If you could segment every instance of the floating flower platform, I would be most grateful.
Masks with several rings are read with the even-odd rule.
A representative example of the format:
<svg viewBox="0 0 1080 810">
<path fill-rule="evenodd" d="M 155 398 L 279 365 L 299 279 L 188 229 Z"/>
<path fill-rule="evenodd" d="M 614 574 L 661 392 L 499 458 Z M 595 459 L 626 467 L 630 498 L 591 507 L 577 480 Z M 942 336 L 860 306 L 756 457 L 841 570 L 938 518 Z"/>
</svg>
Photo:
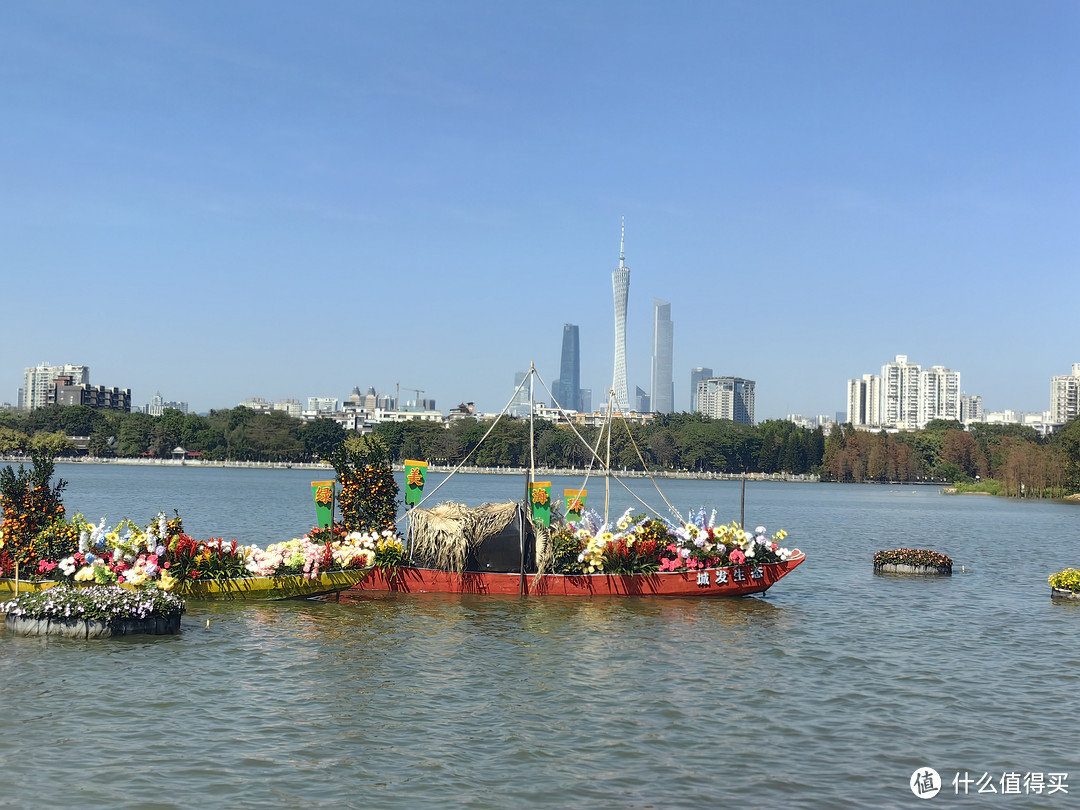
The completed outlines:
<svg viewBox="0 0 1080 810">
<path fill-rule="evenodd" d="M 1069 568 L 1049 576 L 1048 581 L 1051 586 L 1051 600 L 1080 600 L 1080 570 Z"/>
<path fill-rule="evenodd" d="M 952 560 L 948 556 L 934 551 L 918 549 L 879 550 L 873 557 L 874 573 L 925 576 L 952 576 Z"/>
<path fill-rule="evenodd" d="M 14 600 L 0 604 L 0 612 L 6 613 L 5 626 L 8 631 L 21 636 L 59 636 L 88 639 L 137 634 L 161 635 L 178 633 L 185 604 L 178 596 L 156 589 L 137 591 L 114 586 L 74 587 L 59 586 L 22 594 Z"/>
</svg>

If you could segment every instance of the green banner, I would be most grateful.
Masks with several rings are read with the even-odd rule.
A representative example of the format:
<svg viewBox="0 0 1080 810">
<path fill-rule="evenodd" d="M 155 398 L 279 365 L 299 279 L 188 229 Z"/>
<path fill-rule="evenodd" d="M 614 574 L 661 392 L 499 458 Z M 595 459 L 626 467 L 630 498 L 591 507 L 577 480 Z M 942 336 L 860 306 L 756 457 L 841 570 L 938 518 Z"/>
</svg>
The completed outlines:
<svg viewBox="0 0 1080 810">
<path fill-rule="evenodd" d="M 405 476 L 405 501 L 408 506 L 414 506 L 419 503 L 422 498 L 428 464 L 422 461 L 410 460 L 404 460 Z"/>
<path fill-rule="evenodd" d="M 529 485 L 529 493 L 532 511 L 532 519 L 535 524 L 546 527 L 551 524 L 551 482 L 534 482 Z"/>
<path fill-rule="evenodd" d="M 327 528 L 331 526 L 333 518 L 334 488 L 336 482 L 332 481 L 323 481 L 311 482 L 312 492 L 317 514 L 317 527 L 322 528 Z"/>
<path fill-rule="evenodd" d="M 571 523 L 580 521 L 583 513 L 586 507 L 587 490 L 583 489 L 564 489 L 565 508 L 566 520 Z"/>
</svg>

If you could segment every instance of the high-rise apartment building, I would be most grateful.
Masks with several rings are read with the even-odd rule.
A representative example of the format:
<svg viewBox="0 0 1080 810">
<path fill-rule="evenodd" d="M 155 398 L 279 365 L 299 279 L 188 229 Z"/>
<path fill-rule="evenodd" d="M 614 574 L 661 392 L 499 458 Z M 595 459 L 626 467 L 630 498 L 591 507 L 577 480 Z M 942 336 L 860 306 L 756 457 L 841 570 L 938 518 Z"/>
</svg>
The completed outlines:
<svg viewBox="0 0 1080 810">
<path fill-rule="evenodd" d="M 960 420 L 963 424 L 967 425 L 973 422 L 982 422 L 984 418 L 982 400 L 981 396 L 977 395 L 969 395 L 962 393 L 960 397 Z"/>
<path fill-rule="evenodd" d="M 897 355 L 894 361 L 883 365 L 881 373 L 881 426 L 903 429 L 914 429 L 918 428 L 919 406 L 919 382 L 920 368 L 917 364 L 909 363 L 906 355 Z"/>
<path fill-rule="evenodd" d="M 880 376 L 872 374 L 864 374 L 861 379 L 851 379 L 848 383 L 847 410 L 846 421 L 856 427 L 874 428 L 880 426 L 880 400 L 881 380 Z"/>
<path fill-rule="evenodd" d="M 699 383 L 703 380 L 713 377 L 713 369 L 704 367 L 691 368 L 690 379 L 691 386 L 690 391 L 690 402 L 688 411 L 692 413 L 697 412 L 701 412 L 701 407 L 698 400 Z"/>
<path fill-rule="evenodd" d="M 921 427 L 935 419 L 954 420 L 959 421 L 961 417 L 960 398 L 960 373 L 940 366 L 934 366 L 919 373 L 918 414 L 918 426 Z"/>
<path fill-rule="evenodd" d="M 674 412 L 673 361 L 673 326 L 670 303 L 659 299 L 653 299 L 653 341 L 651 387 L 651 410 L 656 413 L 665 414 Z"/>
<path fill-rule="evenodd" d="M 1051 424 L 1063 424 L 1080 415 L 1080 363 L 1074 363 L 1071 375 L 1056 375 L 1051 378 L 1050 406 Z"/>
<path fill-rule="evenodd" d="M 962 392 L 960 373 L 939 365 L 924 369 L 908 360 L 907 355 L 897 355 L 894 361 L 883 365 L 880 376 L 865 373 L 861 379 L 849 379 L 847 391 L 847 421 L 857 427 L 916 430 L 937 419 L 959 421 L 965 424 L 982 420 L 982 401 L 977 395 L 970 396 Z"/>
<path fill-rule="evenodd" d="M 699 381 L 697 397 L 701 414 L 716 419 L 729 419 L 736 422 L 753 425 L 754 419 L 755 381 L 732 377 L 714 377 Z"/>
<path fill-rule="evenodd" d="M 58 378 L 63 376 L 70 385 L 86 385 L 90 383 L 89 367 L 71 365 L 53 366 L 46 362 L 37 366 L 24 368 L 24 384 L 21 403 L 23 409 L 30 410 L 48 405 L 51 399 L 55 402 L 55 386 Z"/>
<path fill-rule="evenodd" d="M 579 326 L 572 324 L 564 324 L 561 352 L 560 371 L 560 378 L 553 386 L 553 394 L 561 407 L 566 410 L 581 411 L 580 392 L 580 359 Z"/>
<path fill-rule="evenodd" d="M 620 242 L 620 252 L 619 265 L 612 273 L 615 325 L 615 345 L 614 372 L 612 390 L 615 401 L 620 408 L 627 410 L 630 404 L 626 364 L 626 324 L 628 293 L 630 282 L 630 268 L 625 265 L 625 225 L 623 224 Z"/>
</svg>

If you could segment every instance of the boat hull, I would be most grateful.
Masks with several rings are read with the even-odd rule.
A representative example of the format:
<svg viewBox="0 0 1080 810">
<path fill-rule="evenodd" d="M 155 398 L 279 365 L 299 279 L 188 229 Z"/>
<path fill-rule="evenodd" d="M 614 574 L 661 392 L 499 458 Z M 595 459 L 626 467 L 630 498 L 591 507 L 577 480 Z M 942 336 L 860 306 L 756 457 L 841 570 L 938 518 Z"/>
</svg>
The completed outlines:
<svg viewBox="0 0 1080 810">
<path fill-rule="evenodd" d="M 528 574 L 523 577 L 517 573 L 467 572 L 460 574 L 428 568 L 402 567 L 388 575 L 377 569 L 349 591 L 349 595 L 388 593 L 461 593 L 551 596 L 712 597 L 732 597 L 763 593 L 805 560 L 804 553 L 798 551 L 788 561 L 757 566 L 749 565 L 694 571 L 631 575 L 599 574 L 584 575 Z"/>
<path fill-rule="evenodd" d="M 311 579 L 298 575 L 267 577 L 248 577 L 222 580 L 190 581 L 180 583 L 173 592 L 186 598 L 209 600 L 241 600 L 262 601 L 317 597 L 341 592 L 360 584 L 370 570 L 363 569 L 322 573 Z M 18 583 L 18 593 L 24 593 L 44 591 L 60 583 L 53 581 L 20 581 Z M 0 599 L 14 597 L 16 592 L 14 579 L 0 579 Z M 135 588 L 122 583 L 121 587 Z"/>
</svg>

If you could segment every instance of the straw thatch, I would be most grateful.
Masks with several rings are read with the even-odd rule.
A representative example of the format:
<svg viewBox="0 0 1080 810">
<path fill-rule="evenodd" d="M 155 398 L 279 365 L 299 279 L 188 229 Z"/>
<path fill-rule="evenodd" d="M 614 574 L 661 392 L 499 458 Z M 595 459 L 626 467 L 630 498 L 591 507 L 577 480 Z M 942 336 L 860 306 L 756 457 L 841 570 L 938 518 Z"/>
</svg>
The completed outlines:
<svg viewBox="0 0 1080 810">
<path fill-rule="evenodd" d="M 414 556 L 440 569 L 461 573 L 465 570 L 466 559 L 470 548 L 474 548 L 488 538 L 501 532 L 514 520 L 518 507 L 517 503 L 484 504 L 479 507 L 471 508 L 457 503 L 447 502 L 430 509 L 414 508 L 409 515 L 408 540 Z"/>
</svg>

